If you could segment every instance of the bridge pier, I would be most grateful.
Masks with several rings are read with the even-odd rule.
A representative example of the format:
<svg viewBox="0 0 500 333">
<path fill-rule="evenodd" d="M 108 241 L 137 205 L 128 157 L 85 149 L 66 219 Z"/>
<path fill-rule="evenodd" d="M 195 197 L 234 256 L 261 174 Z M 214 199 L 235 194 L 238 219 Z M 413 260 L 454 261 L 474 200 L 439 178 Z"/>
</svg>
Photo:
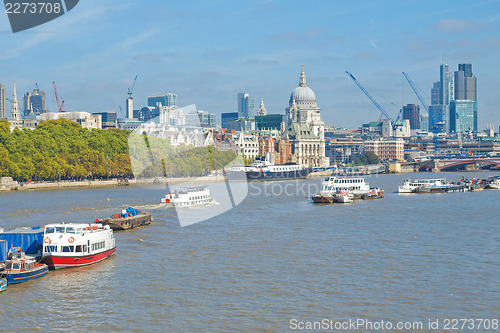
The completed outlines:
<svg viewBox="0 0 500 333">
<path fill-rule="evenodd" d="M 433 162 L 433 165 L 432 172 L 441 172 L 440 166 L 440 162 L 439 159 L 435 159 L 431 162 Z"/>
</svg>

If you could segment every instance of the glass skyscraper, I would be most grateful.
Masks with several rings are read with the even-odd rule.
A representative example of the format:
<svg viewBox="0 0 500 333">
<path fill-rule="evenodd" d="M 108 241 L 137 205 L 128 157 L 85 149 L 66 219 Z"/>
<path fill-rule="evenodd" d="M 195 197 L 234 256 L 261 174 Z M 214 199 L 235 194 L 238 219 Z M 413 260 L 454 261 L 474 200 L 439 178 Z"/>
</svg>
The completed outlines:
<svg viewBox="0 0 500 333">
<path fill-rule="evenodd" d="M 148 96 L 148 106 L 151 107 L 156 108 L 157 104 L 157 103 L 161 103 L 162 106 L 170 107 L 171 106 L 177 106 L 177 94 L 168 93 L 167 94 L 161 95 Z"/>
<path fill-rule="evenodd" d="M 454 90 L 453 99 L 450 103 L 450 130 L 453 132 L 477 132 L 477 98 L 476 77 L 473 76 L 472 69 L 472 64 L 458 64 L 458 71 L 454 71 Z"/>
<path fill-rule="evenodd" d="M 255 115 L 255 106 L 254 97 L 253 97 L 246 93 L 238 93 L 238 116 L 241 120 L 241 118 L 248 119 L 254 119 Z"/>
</svg>

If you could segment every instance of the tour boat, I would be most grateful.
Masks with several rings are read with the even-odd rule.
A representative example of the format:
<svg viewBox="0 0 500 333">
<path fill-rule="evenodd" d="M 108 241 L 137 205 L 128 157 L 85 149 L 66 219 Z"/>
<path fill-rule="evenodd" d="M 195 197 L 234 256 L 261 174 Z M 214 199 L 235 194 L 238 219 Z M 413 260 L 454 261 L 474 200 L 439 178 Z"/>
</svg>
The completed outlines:
<svg viewBox="0 0 500 333">
<path fill-rule="evenodd" d="M 373 197 L 382 198 L 384 191 L 377 188 L 370 188 L 368 183 L 365 182 L 364 178 L 360 177 L 340 177 L 331 176 L 324 178 L 322 186 L 320 193 L 312 197 L 313 203 L 330 203 L 335 202 L 334 196 L 341 191 L 345 191 L 353 196 L 353 198 L 368 198 Z"/>
<path fill-rule="evenodd" d="M 36 258 L 26 257 L 21 253 L 20 248 L 15 250 L 13 251 L 15 252 L 9 251 L 9 259 L 5 263 L 5 267 L 2 273 L 6 280 L 5 287 L 2 282 L 2 287 L 4 290 L 7 284 L 13 284 L 25 282 L 34 279 L 42 277 L 48 273 L 48 268 L 46 264 L 40 263 L 34 259 Z"/>
<path fill-rule="evenodd" d="M 148 212 L 141 212 L 131 207 L 127 207 L 129 208 L 122 210 L 122 212 L 111 215 L 111 217 L 107 218 L 97 219 L 96 222 L 104 225 L 109 225 L 112 230 L 125 230 L 147 225 L 151 224 L 152 218 L 152 214 Z"/>
<path fill-rule="evenodd" d="M 444 178 L 439 178 L 441 179 L 416 179 L 418 180 L 404 179 L 403 181 L 403 185 L 398 186 L 398 192 L 401 193 L 414 193 L 418 191 L 420 191 L 416 189 L 423 187 L 438 186 L 445 184 L 446 182 Z"/>
<path fill-rule="evenodd" d="M 183 207 L 201 205 L 205 205 L 213 202 L 213 198 L 211 197 L 210 192 L 207 186 L 204 185 L 200 186 L 193 186 L 183 187 L 175 190 L 174 192 L 166 194 L 165 197 L 161 199 L 161 203 L 165 203 L 171 205 L 175 207 Z"/>
<path fill-rule="evenodd" d="M 229 179 L 233 179 L 242 178 L 241 174 L 249 181 L 281 180 L 300 179 L 306 178 L 312 171 L 312 168 L 303 165 L 293 164 L 284 164 L 278 165 L 270 162 L 268 157 L 256 157 L 253 163 L 248 166 L 235 166 L 226 171 L 226 173 Z"/>
<path fill-rule="evenodd" d="M 5 291 L 7 286 L 7 279 L 5 278 L 0 278 L 0 292 Z"/>
<path fill-rule="evenodd" d="M 61 223 L 59 224 L 50 224 L 45 226 L 44 237 L 44 243 L 42 256 L 44 262 L 48 265 L 50 269 L 55 269 L 88 265 L 99 262 L 115 254 L 115 241 L 112 229 L 107 225 L 103 226 L 102 224 L 98 223 L 89 224 L 85 223 Z"/>
</svg>

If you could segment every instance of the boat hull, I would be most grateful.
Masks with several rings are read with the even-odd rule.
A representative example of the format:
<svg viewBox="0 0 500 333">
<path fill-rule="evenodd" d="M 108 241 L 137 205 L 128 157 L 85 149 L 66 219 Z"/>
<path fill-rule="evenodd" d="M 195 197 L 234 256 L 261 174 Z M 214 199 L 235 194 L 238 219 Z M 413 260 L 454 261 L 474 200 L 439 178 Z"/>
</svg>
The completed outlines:
<svg viewBox="0 0 500 333">
<path fill-rule="evenodd" d="M 334 200 L 332 196 L 331 196 L 316 195 L 312 197 L 313 202 L 316 203 L 334 203 Z"/>
<path fill-rule="evenodd" d="M 35 269 L 28 271 L 16 273 L 10 273 L 6 275 L 8 285 L 9 284 L 13 284 L 25 282 L 30 280 L 39 278 L 47 274 L 48 272 L 48 267 L 47 265 L 43 265 Z"/>
<path fill-rule="evenodd" d="M 115 254 L 115 247 L 98 253 L 88 255 L 80 256 L 71 256 L 49 255 L 43 256 L 43 260 L 49 267 L 52 270 L 63 268 L 76 267 L 89 265 L 97 263 L 110 257 Z"/>
<path fill-rule="evenodd" d="M 98 221 L 104 225 L 109 225 L 110 228 L 115 231 L 120 230 L 126 230 L 148 225 L 151 224 L 152 218 L 152 213 L 141 213 L 141 214 L 134 216 L 123 218 L 106 218 Z"/>
<path fill-rule="evenodd" d="M 5 291 L 7 286 L 7 279 L 3 278 L 1 279 L 0 280 L 0 292 Z"/>
</svg>

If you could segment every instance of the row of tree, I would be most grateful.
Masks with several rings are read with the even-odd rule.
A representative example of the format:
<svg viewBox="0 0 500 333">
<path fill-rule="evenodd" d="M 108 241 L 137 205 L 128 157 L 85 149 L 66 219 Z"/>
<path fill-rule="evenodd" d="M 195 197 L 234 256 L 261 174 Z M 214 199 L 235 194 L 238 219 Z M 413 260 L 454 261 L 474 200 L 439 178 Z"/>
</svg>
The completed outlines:
<svg viewBox="0 0 500 333">
<path fill-rule="evenodd" d="M 87 178 L 104 178 L 129 177 L 133 175 L 148 176 L 197 176 L 204 175 L 229 163 L 237 157 L 234 152 L 221 152 L 211 147 L 198 148 L 172 147 L 168 140 L 140 136 L 131 131 L 116 129 L 103 130 L 95 129 L 90 130 L 82 128 L 79 124 L 63 119 L 44 121 L 33 130 L 16 128 L 11 133 L 9 121 L 0 119 L 0 176 L 9 176 L 18 181 L 37 180 L 79 180 Z"/>
</svg>

